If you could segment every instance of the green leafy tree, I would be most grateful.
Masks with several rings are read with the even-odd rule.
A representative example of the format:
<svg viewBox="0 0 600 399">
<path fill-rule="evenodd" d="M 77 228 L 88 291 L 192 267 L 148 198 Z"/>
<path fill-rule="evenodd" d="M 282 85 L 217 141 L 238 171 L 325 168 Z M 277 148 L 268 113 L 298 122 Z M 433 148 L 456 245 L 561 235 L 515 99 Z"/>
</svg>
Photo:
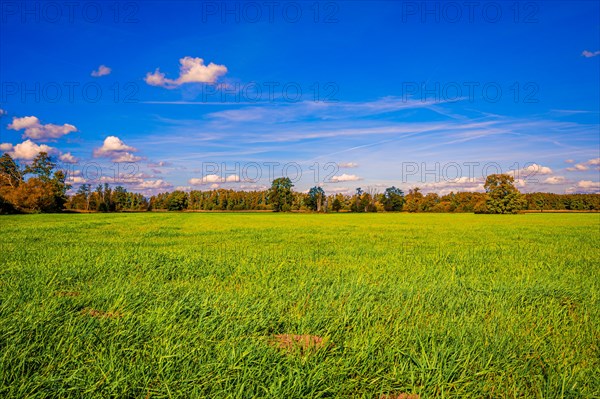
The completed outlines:
<svg viewBox="0 0 600 399">
<path fill-rule="evenodd" d="M 526 202 L 522 197 L 520 193 L 514 184 L 514 179 L 512 176 L 505 174 L 494 174 L 487 176 L 484 186 L 487 194 L 486 201 L 486 213 L 499 214 L 518 213 L 518 211 L 524 208 Z"/>
<path fill-rule="evenodd" d="M 291 181 L 288 177 L 282 177 L 274 180 L 268 194 L 268 200 L 272 207 L 275 212 L 290 211 L 293 198 L 291 189 L 293 185 Z"/>
<path fill-rule="evenodd" d="M 63 210 L 64 206 L 68 199 L 67 192 L 72 186 L 66 183 L 66 176 L 62 169 L 54 172 L 53 176 L 50 182 L 52 189 L 52 195 L 54 199 L 53 211 L 59 211 Z"/>
<path fill-rule="evenodd" d="M 402 190 L 393 186 L 392 187 L 386 188 L 382 201 L 385 211 L 401 211 L 405 201 L 404 198 L 404 194 Z"/>
<path fill-rule="evenodd" d="M 342 203 L 338 197 L 336 196 L 333 200 L 332 205 L 332 209 L 334 212 L 338 212 L 340 211 L 342 207 Z"/>
<path fill-rule="evenodd" d="M 325 191 L 320 187 L 316 186 L 311 188 L 305 201 L 307 207 L 312 210 L 320 212 L 322 207 L 325 196 Z"/>
<path fill-rule="evenodd" d="M 168 202 L 168 211 L 178 211 L 186 209 L 188 205 L 188 196 L 186 192 L 182 191 L 175 191 L 169 195 Z"/>
<path fill-rule="evenodd" d="M 362 212 L 365 210 L 364 209 L 361 205 L 361 200 L 364 193 L 364 192 L 361 187 L 357 187 L 359 188 L 356 188 L 355 194 L 353 197 L 353 199 L 351 207 L 350 207 L 352 212 Z"/>
<path fill-rule="evenodd" d="M 52 158 L 45 152 L 41 152 L 33 159 L 32 163 L 25 168 L 25 173 L 33 174 L 43 182 L 46 183 L 50 181 L 52 177 L 52 172 L 56 165 L 52 160 Z"/>
<path fill-rule="evenodd" d="M 0 157 L 0 187 L 6 187 L 12 189 L 16 189 L 23 181 L 23 172 L 11 156 L 7 152 Z"/>
</svg>

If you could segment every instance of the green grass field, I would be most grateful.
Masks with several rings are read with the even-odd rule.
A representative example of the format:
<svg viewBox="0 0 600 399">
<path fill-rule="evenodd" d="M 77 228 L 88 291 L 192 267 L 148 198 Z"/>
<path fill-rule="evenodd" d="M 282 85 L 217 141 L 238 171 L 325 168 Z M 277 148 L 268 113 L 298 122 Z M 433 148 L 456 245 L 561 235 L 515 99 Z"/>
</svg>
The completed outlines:
<svg viewBox="0 0 600 399">
<path fill-rule="evenodd" d="M 432 397 L 546 397 L 600 397 L 600 214 L 534 214 L 507 216 L 460 214 L 289 214 L 143 213 L 137 214 L 28 215 L 0 217 L 0 397 L 253 398 L 311 398 L 324 397 L 365 398 L 398 397 L 403 393 Z M 323 339 L 320 345 L 282 347 L 274 336 L 283 334 L 314 335 Z"/>
</svg>

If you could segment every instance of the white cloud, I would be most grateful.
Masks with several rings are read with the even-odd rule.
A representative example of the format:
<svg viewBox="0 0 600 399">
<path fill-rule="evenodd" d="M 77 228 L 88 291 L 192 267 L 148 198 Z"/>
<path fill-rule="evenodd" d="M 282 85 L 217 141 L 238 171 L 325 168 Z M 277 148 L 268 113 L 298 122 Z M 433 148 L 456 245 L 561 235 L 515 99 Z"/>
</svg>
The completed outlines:
<svg viewBox="0 0 600 399">
<path fill-rule="evenodd" d="M 141 160 L 143 158 L 133 155 L 132 153 L 137 151 L 136 148 L 126 145 L 122 140 L 115 136 L 106 137 L 102 146 L 93 150 L 94 157 L 106 157 L 111 159 L 115 162 L 136 162 Z"/>
<path fill-rule="evenodd" d="M 592 52 L 587 50 L 585 50 L 582 52 L 582 56 L 589 58 L 594 57 L 600 55 L 600 50 Z"/>
<path fill-rule="evenodd" d="M 325 191 L 328 193 L 349 193 L 354 190 L 348 187 L 325 187 Z"/>
<path fill-rule="evenodd" d="M 78 159 L 69 152 L 68 152 L 61 155 L 60 155 L 59 159 L 64 162 L 69 163 L 74 163 L 78 162 Z"/>
<path fill-rule="evenodd" d="M 120 163 L 135 162 L 142 160 L 142 158 L 138 156 L 136 156 L 128 152 L 124 152 L 126 153 L 121 153 L 112 158 L 112 161 Z"/>
<path fill-rule="evenodd" d="M 358 164 L 353 162 L 348 162 L 344 163 L 338 163 L 338 167 L 341 168 L 354 168 L 358 167 Z"/>
<path fill-rule="evenodd" d="M 45 152 L 49 154 L 49 155 L 59 153 L 55 148 L 45 145 L 46 144 L 38 145 L 30 140 L 27 140 L 14 146 L 12 150 L 9 153 L 13 158 L 18 159 L 27 160 L 31 160 L 41 152 Z"/>
<path fill-rule="evenodd" d="M 150 189 L 154 190 L 161 189 L 166 189 L 171 188 L 174 186 L 173 185 L 161 179 L 157 179 L 159 180 L 148 180 L 144 181 L 138 185 L 137 184 L 137 188 L 144 189 Z"/>
<path fill-rule="evenodd" d="M 566 168 L 567 171 L 585 171 L 589 170 L 589 167 L 584 164 L 577 164 L 572 167 Z"/>
<path fill-rule="evenodd" d="M 165 77 L 165 74 L 160 72 L 158 68 L 152 73 L 148 72 L 145 77 L 145 81 L 148 85 L 155 86 L 159 86 L 171 89 L 178 87 L 186 83 L 215 83 L 219 77 L 227 73 L 227 67 L 223 65 L 218 65 L 211 62 L 205 66 L 203 58 L 195 58 L 187 56 L 180 59 L 180 74 L 178 78 L 174 80 Z"/>
<path fill-rule="evenodd" d="M 3 152 L 11 151 L 13 149 L 13 145 L 10 143 L 1 143 L 0 146 L 0 151 L 5 151 Z"/>
<path fill-rule="evenodd" d="M 566 170 L 571 171 L 586 171 L 590 169 L 589 165 L 590 166 L 595 166 L 596 168 L 594 169 L 600 170 L 600 158 L 595 158 L 593 159 L 589 159 L 588 161 L 577 164 L 572 167 L 566 168 Z"/>
<path fill-rule="evenodd" d="M 112 70 L 108 67 L 104 65 L 100 65 L 97 70 L 92 71 L 91 74 L 92 77 L 98 77 L 105 76 L 110 74 Z"/>
<path fill-rule="evenodd" d="M 537 175 L 549 175 L 553 173 L 552 169 L 548 167 L 533 163 L 517 171 L 513 170 L 508 171 L 507 173 L 516 177 L 522 176 L 530 179 Z"/>
<path fill-rule="evenodd" d="M 174 188 L 176 189 L 174 190 L 179 191 L 185 191 L 187 192 L 192 191 L 192 187 L 190 186 L 178 186 Z"/>
<path fill-rule="evenodd" d="M 577 187 L 579 188 L 586 189 L 592 189 L 596 190 L 600 189 L 600 184 L 599 182 L 595 182 L 588 180 L 582 180 L 577 183 Z"/>
<path fill-rule="evenodd" d="M 356 181 L 361 180 L 360 176 L 355 175 L 343 174 L 341 175 L 337 175 L 332 177 L 330 180 L 335 183 L 339 182 Z"/>
<path fill-rule="evenodd" d="M 219 184 L 215 183 L 210 186 L 212 189 L 216 189 L 219 188 Z"/>
<path fill-rule="evenodd" d="M 0 108 L 0 117 L 1 117 L 7 114 L 7 111 L 3 109 Z"/>
<path fill-rule="evenodd" d="M 591 159 L 586 162 L 589 165 L 600 165 L 600 158 L 594 158 L 596 159 Z"/>
<path fill-rule="evenodd" d="M 210 174 L 200 178 L 193 178 L 189 179 L 188 183 L 193 186 L 210 184 L 213 183 L 238 182 L 242 181 L 238 175 L 230 175 L 225 178 L 215 174 Z"/>
<path fill-rule="evenodd" d="M 575 162 L 573 159 L 568 159 L 564 161 L 566 162 L 564 163 L 567 163 L 571 164 Z"/>
<path fill-rule="evenodd" d="M 254 184 L 243 184 L 239 186 L 239 189 L 246 191 L 262 191 L 267 189 L 268 188 L 266 185 Z"/>
<path fill-rule="evenodd" d="M 33 116 L 27 116 L 20 118 L 14 117 L 12 123 L 7 126 L 7 128 L 15 131 L 24 130 L 23 138 L 29 138 L 41 140 L 48 139 L 56 139 L 72 132 L 76 132 L 77 128 L 70 124 L 58 125 L 50 124 L 42 125 L 37 117 Z"/>
<path fill-rule="evenodd" d="M 561 176 L 553 176 L 546 178 L 542 183 L 554 185 L 555 184 L 561 184 L 565 182 L 565 178 Z"/>
</svg>

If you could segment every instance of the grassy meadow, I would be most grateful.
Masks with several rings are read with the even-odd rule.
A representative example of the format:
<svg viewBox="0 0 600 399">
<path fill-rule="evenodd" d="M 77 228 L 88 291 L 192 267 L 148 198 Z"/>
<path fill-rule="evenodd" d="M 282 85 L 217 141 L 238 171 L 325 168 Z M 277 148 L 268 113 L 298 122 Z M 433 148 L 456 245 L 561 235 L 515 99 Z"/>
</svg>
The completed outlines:
<svg viewBox="0 0 600 399">
<path fill-rule="evenodd" d="M 0 216 L 0 398 L 59 398 L 418 398 L 600 397 L 600 214 L 475 215 L 471 214 L 325 214 L 217 213 L 143 213 L 135 214 L 79 214 Z"/>
</svg>

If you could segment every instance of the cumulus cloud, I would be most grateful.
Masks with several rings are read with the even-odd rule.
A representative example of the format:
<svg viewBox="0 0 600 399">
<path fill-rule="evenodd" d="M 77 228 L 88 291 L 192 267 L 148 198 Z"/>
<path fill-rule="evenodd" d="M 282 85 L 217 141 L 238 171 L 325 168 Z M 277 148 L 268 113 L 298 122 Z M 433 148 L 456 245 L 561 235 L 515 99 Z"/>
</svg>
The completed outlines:
<svg viewBox="0 0 600 399">
<path fill-rule="evenodd" d="M 596 191 L 600 189 L 600 182 L 595 182 L 588 180 L 582 180 L 577 183 L 577 187 L 583 189 L 588 190 L 592 190 Z"/>
<path fill-rule="evenodd" d="M 78 159 L 69 152 L 68 152 L 61 155 L 60 155 L 59 159 L 64 162 L 69 163 L 74 163 L 78 162 Z"/>
<path fill-rule="evenodd" d="M 70 124 L 59 125 L 49 124 L 42 125 L 37 117 L 33 116 L 27 116 L 20 118 L 14 117 L 12 123 L 7 126 L 7 128 L 15 131 L 24 130 L 22 138 L 28 138 L 40 140 L 52 139 L 56 139 L 73 132 L 77 131 L 76 127 Z"/>
<path fill-rule="evenodd" d="M 241 182 L 239 175 L 231 175 L 224 177 L 214 174 L 210 174 L 200 178 L 193 178 L 189 179 L 188 183 L 193 186 L 211 184 L 231 182 Z"/>
<path fill-rule="evenodd" d="M 1 117 L 7 114 L 7 111 L 3 109 L 0 108 L 0 117 Z"/>
<path fill-rule="evenodd" d="M 5 151 L 3 152 L 11 151 L 13 149 L 13 145 L 10 143 L 1 143 L 0 146 L 0 151 Z"/>
<path fill-rule="evenodd" d="M 561 176 L 553 176 L 546 178 L 542 183 L 554 185 L 557 184 L 561 184 L 565 182 L 565 178 Z"/>
<path fill-rule="evenodd" d="M 358 164 L 353 162 L 348 162 L 344 163 L 338 163 L 338 167 L 341 168 L 354 168 L 358 167 Z"/>
<path fill-rule="evenodd" d="M 582 52 L 582 56 L 589 58 L 594 57 L 600 55 L 600 50 L 592 52 L 587 50 L 585 50 Z"/>
<path fill-rule="evenodd" d="M 94 149 L 93 153 L 94 157 L 103 157 L 110 158 L 114 162 L 136 162 L 142 159 L 142 158 L 131 153 L 138 151 L 136 148 L 126 145 L 122 140 L 115 136 L 107 136 L 105 139 L 101 147 Z"/>
<path fill-rule="evenodd" d="M 154 190 L 161 189 L 168 189 L 173 187 L 173 185 L 161 179 L 157 179 L 159 180 L 146 180 L 140 183 L 137 187 L 137 188 L 142 189 L 150 189 Z"/>
<path fill-rule="evenodd" d="M 484 192 L 484 178 L 477 177 L 462 176 L 454 179 L 444 179 L 438 182 L 424 183 L 418 186 L 425 192 L 434 192 L 443 195 L 448 194 L 451 192 Z M 515 181 L 515 185 L 524 184 L 524 180 L 520 179 Z"/>
<path fill-rule="evenodd" d="M 105 76 L 110 74 L 112 70 L 108 67 L 104 65 L 100 65 L 97 70 L 92 71 L 91 74 L 92 77 L 98 77 Z"/>
<path fill-rule="evenodd" d="M 596 169 L 600 170 L 600 158 L 589 159 L 588 161 L 576 164 L 572 167 L 566 168 L 567 171 L 586 171 L 590 169 L 590 166 L 595 167 L 595 170 Z"/>
<path fill-rule="evenodd" d="M 355 181 L 361 180 L 360 176 L 347 174 L 343 173 L 345 174 L 333 176 L 330 181 L 336 183 L 340 182 Z"/>
<path fill-rule="evenodd" d="M 18 159 L 27 160 L 31 160 L 41 152 L 45 152 L 49 154 L 57 154 L 58 152 L 55 148 L 48 146 L 44 144 L 39 145 L 29 140 L 23 142 L 15 145 L 9 153 L 13 158 Z"/>
<path fill-rule="evenodd" d="M 590 165 L 594 165 L 595 166 L 600 165 L 600 158 L 594 158 L 596 159 L 591 159 L 586 162 L 586 164 Z"/>
<path fill-rule="evenodd" d="M 328 193 L 350 193 L 354 190 L 348 187 L 326 187 L 325 190 Z"/>
<path fill-rule="evenodd" d="M 212 62 L 205 66 L 203 58 L 185 57 L 180 59 L 180 73 L 178 79 L 170 79 L 157 68 L 153 73 L 148 72 L 145 77 L 145 81 L 148 85 L 155 86 L 159 86 L 171 89 L 175 88 L 187 83 L 215 83 L 219 77 L 225 75 L 228 71 L 226 66 L 212 63 Z"/>
<path fill-rule="evenodd" d="M 577 164 L 572 167 L 566 168 L 567 171 L 585 171 L 589 170 L 589 167 L 587 165 L 583 164 Z"/>
<path fill-rule="evenodd" d="M 533 163 L 517 171 L 513 170 L 506 172 L 509 174 L 515 176 L 519 176 L 524 175 L 524 177 L 530 178 L 536 175 L 549 175 L 553 173 L 552 169 L 548 167 Z"/>
</svg>

